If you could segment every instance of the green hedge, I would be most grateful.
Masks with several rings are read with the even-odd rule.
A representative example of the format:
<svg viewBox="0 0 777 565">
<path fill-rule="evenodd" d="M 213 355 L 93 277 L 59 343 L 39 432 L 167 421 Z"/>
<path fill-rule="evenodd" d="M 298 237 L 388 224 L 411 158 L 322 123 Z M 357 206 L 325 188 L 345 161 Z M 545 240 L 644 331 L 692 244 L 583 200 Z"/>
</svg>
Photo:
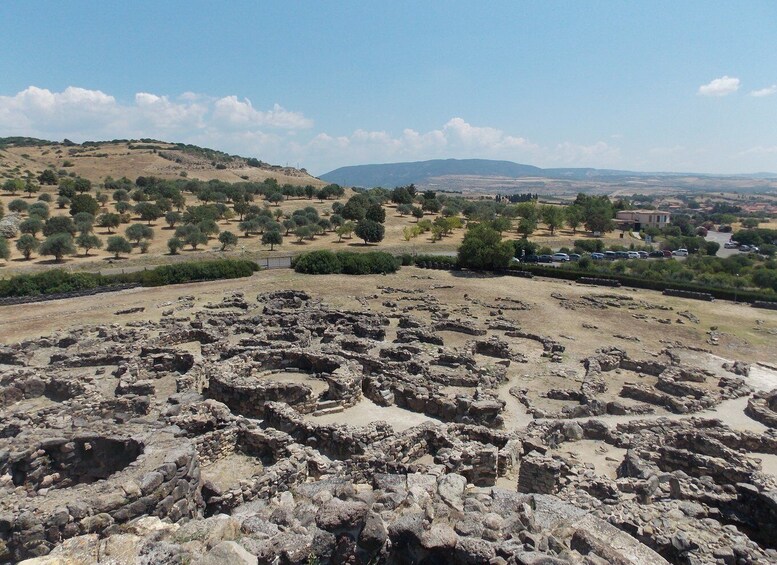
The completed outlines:
<svg viewBox="0 0 777 565">
<path fill-rule="evenodd" d="M 456 256 L 434 255 L 418 255 L 413 258 L 414 265 L 421 265 L 437 264 L 451 269 L 458 268 L 458 259 Z"/>
<path fill-rule="evenodd" d="M 343 274 L 354 275 L 392 273 L 399 269 L 402 260 L 384 252 L 369 252 L 365 253 L 349 252 L 333 252 L 324 250 L 305 253 L 293 259 L 292 266 L 296 272 L 307 274 Z"/>
<path fill-rule="evenodd" d="M 47 271 L 37 274 L 16 276 L 6 279 L 0 280 L 0 297 L 19 296 L 34 296 L 44 294 L 61 293 L 94 288 L 110 284 L 103 275 L 91 273 L 70 273 L 57 269 Z"/>
<path fill-rule="evenodd" d="M 124 274 L 110 275 L 83 272 L 71 273 L 58 269 L 50 270 L 36 274 L 15 276 L 8 279 L 0 280 L 0 297 L 17 296 L 35 296 L 45 294 L 54 294 L 127 283 L 137 283 L 148 287 L 199 281 L 237 278 L 249 276 L 260 268 L 257 264 L 250 261 L 226 259 L 209 261 L 195 261 L 161 266 L 151 269 Z"/>
<path fill-rule="evenodd" d="M 664 281 L 633 277 L 614 273 L 593 273 L 589 271 L 564 267 L 560 268 L 543 266 L 531 264 L 523 264 L 509 268 L 513 270 L 528 271 L 535 275 L 568 280 L 577 280 L 578 278 L 595 276 L 618 281 L 624 286 L 662 291 L 666 289 L 684 290 L 694 292 L 711 293 L 715 298 L 745 302 L 763 301 L 772 302 L 777 301 L 777 295 L 755 291 L 735 290 L 731 288 L 724 288 L 672 281 Z"/>
<path fill-rule="evenodd" d="M 142 285 L 149 287 L 209 280 L 240 278 L 249 276 L 260 268 L 256 263 L 250 261 L 225 259 L 225 260 L 202 261 L 186 262 L 161 266 L 153 269 L 117 276 L 115 282 L 138 282 Z M 122 280 L 125 276 L 129 280 Z"/>
</svg>

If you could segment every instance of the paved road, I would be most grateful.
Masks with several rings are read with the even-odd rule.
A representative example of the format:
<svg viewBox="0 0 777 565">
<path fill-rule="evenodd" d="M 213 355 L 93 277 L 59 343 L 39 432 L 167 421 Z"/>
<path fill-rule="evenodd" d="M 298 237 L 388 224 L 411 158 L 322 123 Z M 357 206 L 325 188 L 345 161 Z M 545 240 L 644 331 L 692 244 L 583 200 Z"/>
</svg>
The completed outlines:
<svg viewBox="0 0 777 565">
<path fill-rule="evenodd" d="M 723 245 L 731 239 L 731 233 L 726 233 L 714 231 L 709 231 L 705 239 L 708 241 L 713 241 L 720 244 L 720 248 L 715 256 L 720 257 L 729 257 L 733 255 L 738 255 L 740 252 L 736 249 L 725 249 Z"/>
</svg>

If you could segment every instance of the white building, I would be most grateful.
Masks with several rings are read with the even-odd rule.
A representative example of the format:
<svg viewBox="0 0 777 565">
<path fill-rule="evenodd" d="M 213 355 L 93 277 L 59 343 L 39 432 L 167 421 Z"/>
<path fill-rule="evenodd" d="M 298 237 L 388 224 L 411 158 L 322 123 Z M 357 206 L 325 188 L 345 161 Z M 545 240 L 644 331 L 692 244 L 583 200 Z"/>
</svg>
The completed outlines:
<svg viewBox="0 0 777 565">
<path fill-rule="evenodd" d="M 671 221 L 671 213 L 666 211 L 654 210 L 625 210 L 616 212 L 616 220 L 622 224 L 630 224 L 633 229 L 638 231 L 649 227 L 653 227 L 661 229 L 669 225 Z"/>
</svg>

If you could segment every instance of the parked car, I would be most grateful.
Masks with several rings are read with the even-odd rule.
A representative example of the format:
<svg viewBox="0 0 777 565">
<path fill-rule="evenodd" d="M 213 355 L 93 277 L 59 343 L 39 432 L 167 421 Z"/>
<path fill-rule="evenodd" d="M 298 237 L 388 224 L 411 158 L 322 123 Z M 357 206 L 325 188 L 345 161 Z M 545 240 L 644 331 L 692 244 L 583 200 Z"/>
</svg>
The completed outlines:
<svg viewBox="0 0 777 565">
<path fill-rule="evenodd" d="M 551 255 L 539 255 L 538 258 L 538 262 L 541 263 L 552 263 L 553 259 Z"/>
<path fill-rule="evenodd" d="M 656 250 L 649 253 L 649 257 L 654 258 L 664 258 L 665 256 L 664 251 L 658 250 Z"/>
<path fill-rule="evenodd" d="M 552 256 L 552 260 L 555 262 L 567 262 L 570 260 L 570 256 L 568 254 L 559 252 L 558 253 L 554 253 Z"/>
<path fill-rule="evenodd" d="M 688 250 L 684 248 L 680 248 L 672 252 L 672 255 L 680 257 L 685 257 L 689 255 Z"/>
<path fill-rule="evenodd" d="M 527 255 L 521 258 L 520 260 L 525 263 L 537 263 L 538 261 L 538 256 L 533 254 L 529 255 Z"/>
<path fill-rule="evenodd" d="M 581 255 L 576 253 L 573 253 L 569 254 L 569 260 L 572 261 L 578 261 L 581 259 Z"/>
<path fill-rule="evenodd" d="M 648 252 L 644 251 L 639 251 L 638 253 L 640 258 L 645 259 L 649 257 L 649 256 Z"/>
<path fill-rule="evenodd" d="M 639 259 L 641 258 L 638 252 L 634 251 L 630 251 L 626 253 L 629 259 Z"/>
<path fill-rule="evenodd" d="M 739 247 L 739 251 L 744 252 L 749 252 L 752 250 L 751 246 L 747 245 L 740 245 Z"/>
<path fill-rule="evenodd" d="M 605 251 L 604 254 L 606 259 L 611 260 L 613 260 L 617 258 L 616 252 L 612 251 Z"/>
<path fill-rule="evenodd" d="M 591 259 L 594 260 L 601 260 L 605 259 L 605 254 L 600 252 L 592 252 L 591 255 Z"/>
<path fill-rule="evenodd" d="M 673 252 L 672 251 L 667 249 L 662 251 L 664 257 L 666 258 L 670 258 L 673 256 Z"/>
<path fill-rule="evenodd" d="M 733 241 L 729 241 L 724 244 L 724 248 L 729 249 L 734 249 L 739 247 L 739 245 L 737 242 Z"/>
<path fill-rule="evenodd" d="M 615 254 L 616 255 L 616 259 L 628 259 L 629 257 L 629 252 L 625 251 L 616 251 Z"/>
</svg>

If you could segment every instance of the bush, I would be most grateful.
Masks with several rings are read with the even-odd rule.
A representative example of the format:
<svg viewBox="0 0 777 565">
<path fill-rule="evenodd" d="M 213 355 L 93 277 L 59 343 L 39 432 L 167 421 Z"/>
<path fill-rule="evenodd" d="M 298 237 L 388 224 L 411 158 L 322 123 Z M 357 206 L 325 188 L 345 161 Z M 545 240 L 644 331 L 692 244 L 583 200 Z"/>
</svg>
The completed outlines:
<svg viewBox="0 0 777 565">
<path fill-rule="evenodd" d="M 307 274 L 327 274 L 340 273 L 341 269 L 341 263 L 333 252 L 325 250 L 321 250 L 303 254 L 295 258 L 292 265 L 296 272 Z"/>
<path fill-rule="evenodd" d="M 238 278 L 248 276 L 259 270 L 259 266 L 252 261 L 231 259 L 203 261 L 194 261 L 162 266 L 151 270 L 135 272 L 123 277 L 128 282 L 139 282 L 144 286 L 159 286 L 197 281 Z"/>
<path fill-rule="evenodd" d="M 308 274 L 335 274 L 339 273 L 353 275 L 392 273 L 397 271 L 400 265 L 400 260 L 385 252 L 358 253 L 354 252 L 339 252 L 335 253 L 325 250 L 321 250 L 299 255 L 293 262 L 293 266 L 296 272 Z"/>
<path fill-rule="evenodd" d="M 442 267 L 451 269 L 458 268 L 459 266 L 457 257 L 441 255 L 422 255 L 414 256 L 413 261 L 415 265 L 427 265 L 433 263 L 440 264 Z"/>
<path fill-rule="evenodd" d="M 720 248 L 720 244 L 716 242 L 712 241 L 707 241 L 704 245 L 704 250 L 707 256 L 715 256 Z"/>
<path fill-rule="evenodd" d="M 156 286 L 210 280 L 235 278 L 249 276 L 260 268 L 252 261 L 227 259 L 223 260 L 186 262 L 173 265 L 167 265 L 148 270 L 119 275 L 102 275 L 94 273 L 71 273 L 56 269 L 33 275 L 21 275 L 0 281 L 0 297 L 15 296 L 32 296 L 67 292 L 125 283 L 138 283 L 144 286 Z"/>
<path fill-rule="evenodd" d="M 36 296 L 42 294 L 47 294 L 67 292 L 78 290 L 93 288 L 105 283 L 105 279 L 102 275 L 90 273 L 69 273 L 59 269 L 51 269 L 35 275 L 21 275 L 0 281 L 0 296 Z"/>
<path fill-rule="evenodd" d="M 503 241 L 500 233 L 487 224 L 475 224 L 468 228 L 458 252 L 458 263 L 464 267 L 475 270 L 492 270 L 506 268 L 515 254 L 515 249 L 512 243 L 508 241 Z"/>
<path fill-rule="evenodd" d="M 381 252 L 360 253 L 348 252 L 338 252 L 336 255 L 341 264 L 341 273 L 350 275 L 373 274 L 383 274 L 396 272 L 400 265 L 400 261 L 389 253 Z"/>
<path fill-rule="evenodd" d="M 590 253 L 597 252 L 602 252 L 604 248 L 604 242 L 600 239 L 579 239 L 574 241 L 574 245 L 575 249 Z"/>
</svg>

